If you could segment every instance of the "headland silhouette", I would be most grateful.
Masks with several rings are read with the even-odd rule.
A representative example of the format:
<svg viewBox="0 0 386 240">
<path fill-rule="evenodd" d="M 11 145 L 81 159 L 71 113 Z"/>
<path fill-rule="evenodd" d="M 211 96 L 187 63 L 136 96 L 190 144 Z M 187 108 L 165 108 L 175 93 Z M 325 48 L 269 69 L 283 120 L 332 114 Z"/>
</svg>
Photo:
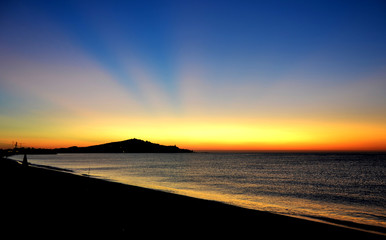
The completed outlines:
<svg viewBox="0 0 386 240">
<path fill-rule="evenodd" d="M 191 153 L 194 151 L 187 149 L 182 149 L 176 146 L 167 146 L 154 143 L 134 138 L 126 140 L 123 141 L 113 142 L 90 146 L 84 147 L 80 147 L 74 146 L 66 148 L 57 148 L 53 149 L 41 148 L 20 148 L 6 149 L 0 150 L 0 157 L 4 157 L 17 154 L 47 154 L 70 153 Z"/>
</svg>

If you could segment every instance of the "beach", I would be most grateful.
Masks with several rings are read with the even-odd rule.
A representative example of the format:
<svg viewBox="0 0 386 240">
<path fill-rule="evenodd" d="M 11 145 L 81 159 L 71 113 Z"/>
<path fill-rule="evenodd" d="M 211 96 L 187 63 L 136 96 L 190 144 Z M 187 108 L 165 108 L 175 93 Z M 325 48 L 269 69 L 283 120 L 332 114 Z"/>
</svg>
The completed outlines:
<svg viewBox="0 0 386 240">
<path fill-rule="evenodd" d="M 16 161 L 5 159 L 0 159 L 0 178 L 2 197 L 2 234 L 41 236 L 82 236 L 86 237 L 95 236 L 126 237 L 135 236 L 139 238 L 168 237 L 174 238 L 201 237 L 232 237 L 257 239 L 266 237 L 273 238 L 284 238 L 294 237 L 299 239 L 320 238 L 330 238 L 385 239 L 385 236 L 349 228 L 301 219 L 233 206 L 214 201 L 205 200 L 98 179 L 74 174 L 70 172 L 35 166 L 23 166 Z"/>
</svg>

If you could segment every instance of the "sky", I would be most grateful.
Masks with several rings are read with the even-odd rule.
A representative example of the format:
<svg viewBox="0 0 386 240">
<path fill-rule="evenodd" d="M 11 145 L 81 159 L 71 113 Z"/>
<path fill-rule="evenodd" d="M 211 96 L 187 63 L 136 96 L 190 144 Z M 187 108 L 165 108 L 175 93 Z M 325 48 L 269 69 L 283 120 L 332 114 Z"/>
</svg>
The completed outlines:
<svg viewBox="0 0 386 240">
<path fill-rule="evenodd" d="M 386 150 L 386 2 L 370 0 L 306 1 L 225 1 L 198 0 L 190 1 L 42 1 L 15 0 L 0 2 L 0 147 L 7 148 L 17 141 L 26 147 L 42 147 L 47 148 L 91 145 L 134 138 L 196 150 Z"/>
</svg>

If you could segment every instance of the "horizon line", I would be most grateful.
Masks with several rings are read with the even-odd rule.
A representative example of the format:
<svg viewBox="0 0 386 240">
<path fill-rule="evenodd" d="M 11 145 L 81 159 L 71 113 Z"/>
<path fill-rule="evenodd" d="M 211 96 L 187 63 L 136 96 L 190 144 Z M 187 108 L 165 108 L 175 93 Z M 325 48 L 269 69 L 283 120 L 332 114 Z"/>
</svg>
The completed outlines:
<svg viewBox="0 0 386 240">
<path fill-rule="evenodd" d="M 21 146 L 16 148 L 22 149 L 21 148 L 47 149 L 51 150 L 64 148 L 77 147 L 81 148 L 85 147 L 96 146 L 111 143 L 115 143 L 122 142 L 130 140 L 138 140 L 155 144 L 166 146 L 175 146 L 181 149 L 185 149 L 190 150 L 196 152 L 227 152 L 234 153 L 239 152 L 243 153 L 264 152 L 325 152 L 386 152 L 386 148 L 380 146 L 372 148 L 366 148 L 368 146 L 348 148 L 325 148 L 321 147 L 319 148 L 315 146 L 314 147 L 306 148 L 300 146 L 297 148 L 294 146 L 288 146 L 288 148 L 257 148 L 253 148 L 248 148 L 249 143 L 245 145 L 244 148 L 237 144 L 234 146 L 230 146 L 228 145 L 226 149 L 225 146 L 211 146 L 214 148 L 210 148 L 210 143 L 208 148 L 204 147 L 200 144 L 195 147 L 193 146 L 187 146 L 186 144 L 182 144 L 181 148 L 178 144 L 165 144 L 157 142 L 147 140 L 143 140 L 139 138 L 128 138 L 130 139 L 121 140 L 105 141 L 101 143 L 85 145 L 64 144 L 64 146 L 52 146 L 48 147 L 43 145 L 44 146 Z M 16 149 L 10 145 L 7 147 L 4 145 L 0 147 L 1 150 L 5 150 Z M 16 143 L 19 141 L 15 141 Z"/>
<path fill-rule="evenodd" d="M 185 149 L 190 150 L 196 153 L 319 153 L 317 152 L 324 153 L 386 153 L 386 149 L 192 149 L 182 148 L 178 147 L 181 149 Z M 52 150 L 64 148 L 77 147 L 81 148 L 84 146 L 71 146 L 69 147 L 57 147 L 53 148 L 31 147 L 21 147 L 16 149 L 43 149 Z M 15 148 L 0 148 L 0 150 L 10 150 Z M 175 145 L 163 145 L 166 146 L 177 146 Z M 95 145 L 90 145 L 93 146 Z"/>
</svg>

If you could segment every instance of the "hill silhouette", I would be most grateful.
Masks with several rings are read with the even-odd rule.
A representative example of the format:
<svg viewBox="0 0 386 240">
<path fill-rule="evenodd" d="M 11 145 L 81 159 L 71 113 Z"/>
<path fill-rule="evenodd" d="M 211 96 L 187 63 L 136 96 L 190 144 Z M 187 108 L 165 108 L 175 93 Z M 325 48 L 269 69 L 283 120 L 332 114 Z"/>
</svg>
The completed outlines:
<svg viewBox="0 0 386 240">
<path fill-rule="evenodd" d="M 114 142 L 97 145 L 90 146 L 86 147 L 75 147 L 77 146 L 67 148 L 63 148 L 55 149 L 56 153 L 190 153 L 194 151 L 185 149 L 181 149 L 176 146 L 167 146 L 153 143 L 134 138 L 134 139 L 125 140 L 125 141 Z"/>
<path fill-rule="evenodd" d="M 85 147 L 79 147 L 75 146 L 67 148 L 46 149 L 40 148 L 24 148 L 4 149 L 0 149 L 0 158 L 18 154 L 47 154 L 70 153 L 192 153 L 192 150 L 185 149 L 181 149 L 176 146 L 167 146 L 149 142 L 134 138 L 134 139 L 125 140 L 125 141 L 114 142 L 91 146 Z"/>
</svg>

